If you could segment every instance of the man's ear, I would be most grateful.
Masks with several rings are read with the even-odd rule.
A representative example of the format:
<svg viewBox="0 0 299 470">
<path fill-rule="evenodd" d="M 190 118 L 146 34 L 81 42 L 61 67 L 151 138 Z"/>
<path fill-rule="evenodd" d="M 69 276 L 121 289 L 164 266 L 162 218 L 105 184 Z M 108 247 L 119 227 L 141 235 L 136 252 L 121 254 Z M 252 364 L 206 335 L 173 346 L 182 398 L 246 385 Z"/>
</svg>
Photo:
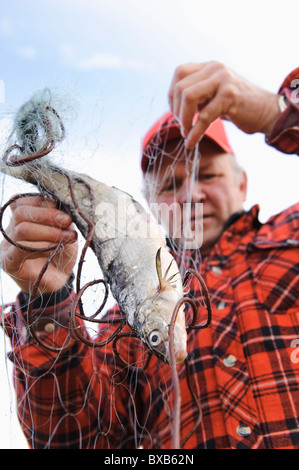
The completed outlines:
<svg viewBox="0 0 299 470">
<path fill-rule="evenodd" d="M 246 200 L 247 196 L 248 179 L 247 176 L 246 172 L 243 170 L 241 170 L 240 180 L 239 183 L 239 187 L 241 192 L 243 196 L 243 202 Z"/>
</svg>

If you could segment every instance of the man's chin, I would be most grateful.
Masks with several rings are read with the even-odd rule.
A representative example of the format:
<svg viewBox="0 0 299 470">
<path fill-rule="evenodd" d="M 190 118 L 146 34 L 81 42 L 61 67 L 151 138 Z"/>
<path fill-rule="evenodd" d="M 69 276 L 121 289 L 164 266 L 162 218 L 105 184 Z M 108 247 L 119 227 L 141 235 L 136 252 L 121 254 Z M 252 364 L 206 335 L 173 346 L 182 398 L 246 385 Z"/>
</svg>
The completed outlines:
<svg viewBox="0 0 299 470">
<path fill-rule="evenodd" d="M 201 233 L 193 232 L 195 233 L 191 233 L 184 237 L 176 238 L 173 239 L 177 247 L 183 250 L 184 249 L 201 249 L 203 241 L 202 231 Z"/>
<path fill-rule="evenodd" d="M 191 224 L 187 231 L 185 227 L 185 231 L 181 226 L 179 234 L 182 235 L 178 237 L 176 236 L 172 237 L 175 244 L 178 248 L 182 250 L 187 249 L 199 249 L 203 254 L 210 252 L 212 248 L 220 236 L 221 235 L 221 231 L 219 227 L 215 227 L 215 221 L 213 217 L 209 216 L 204 219 L 202 224 L 197 223 Z"/>
</svg>

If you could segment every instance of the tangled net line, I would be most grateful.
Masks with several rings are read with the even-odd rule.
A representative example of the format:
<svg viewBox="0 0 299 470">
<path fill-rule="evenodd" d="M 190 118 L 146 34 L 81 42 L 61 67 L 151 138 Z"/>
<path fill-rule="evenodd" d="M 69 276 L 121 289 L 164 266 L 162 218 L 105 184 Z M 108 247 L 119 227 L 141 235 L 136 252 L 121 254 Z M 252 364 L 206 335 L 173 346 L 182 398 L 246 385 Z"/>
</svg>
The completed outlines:
<svg viewBox="0 0 299 470">
<path fill-rule="evenodd" d="M 33 248 L 17 243 L 8 236 L 3 227 L 3 216 L 6 208 L 21 198 L 37 195 L 34 193 L 27 193 L 14 196 L 0 208 L 0 230 L 5 239 L 20 250 L 37 253 L 51 252 L 32 287 L 29 298 L 27 314 L 27 326 L 30 333 L 39 346 L 52 352 L 59 353 L 67 349 L 72 338 L 76 339 L 91 347 L 104 347 L 112 341 L 112 348 L 116 357 L 124 367 L 136 371 L 144 371 L 148 366 L 154 352 L 150 349 L 146 350 L 147 357 L 142 366 L 138 367 L 132 365 L 122 358 L 117 347 L 117 342 L 122 338 L 140 338 L 133 332 L 122 332 L 123 327 L 128 323 L 124 315 L 119 318 L 109 319 L 97 318 L 105 306 L 109 293 L 109 287 L 105 279 L 96 279 L 87 283 L 81 288 L 81 277 L 83 265 L 87 249 L 91 247 L 95 228 L 93 217 L 87 217 L 79 208 L 74 191 L 73 182 L 80 183 L 87 188 L 92 209 L 94 202 L 93 190 L 87 182 L 80 178 L 71 178 L 65 171 L 56 169 L 67 179 L 72 202 L 76 211 L 85 222 L 87 226 L 87 236 L 79 258 L 77 273 L 75 277 L 76 295 L 70 314 L 70 325 L 68 339 L 62 347 L 57 348 L 42 341 L 34 327 L 35 321 L 33 309 L 34 301 L 37 296 L 41 280 L 53 259 L 57 255 L 64 249 L 64 244 L 61 240 L 58 244 L 45 248 Z M 180 307 L 184 304 L 188 304 L 192 307 L 193 317 L 191 321 L 186 327 L 187 335 L 193 330 L 203 329 L 210 325 L 212 312 L 210 297 L 204 281 L 199 273 L 195 269 L 189 268 L 186 273 L 183 280 L 183 286 L 185 290 L 191 276 L 196 277 L 201 286 L 206 304 L 207 318 L 203 324 L 197 324 L 198 310 L 198 302 L 185 294 L 178 302 L 173 312 L 171 321 L 169 325 L 169 339 L 170 365 L 172 373 L 174 389 L 174 399 L 172 448 L 182 448 L 201 422 L 201 409 L 197 398 L 191 386 L 189 364 L 187 358 L 184 360 L 188 387 L 192 398 L 198 409 L 198 418 L 193 428 L 180 444 L 179 442 L 180 410 L 180 390 L 175 358 L 174 345 L 174 327 Z M 10 146 L 5 152 L 2 161 L 8 166 L 20 166 L 40 158 L 50 153 L 57 142 L 63 140 L 65 133 L 64 125 L 57 111 L 49 104 L 43 104 L 38 110 L 42 123 L 45 142 L 40 149 L 37 149 L 37 138 L 40 130 L 28 120 L 24 123 L 27 125 L 22 146 L 16 143 Z M 106 323 L 118 325 L 111 335 L 102 341 L 90 340 L 80 332 L 81 325 L 75 319 L 80 319 L 84 321 L 101 324 Z M 103 284 L 105 291 L 104 297 L 100 306 L 92 316 L 85 316 L 82 301 L 82 296 L 88 288 L 97 284 Z M 53 117 L 56 122 L 56 129 L 53 133 Z M 17 154 L 10 155 L 17 149 Z M 57 122 L 59 131 L 57 133 Z"/>
</svg>

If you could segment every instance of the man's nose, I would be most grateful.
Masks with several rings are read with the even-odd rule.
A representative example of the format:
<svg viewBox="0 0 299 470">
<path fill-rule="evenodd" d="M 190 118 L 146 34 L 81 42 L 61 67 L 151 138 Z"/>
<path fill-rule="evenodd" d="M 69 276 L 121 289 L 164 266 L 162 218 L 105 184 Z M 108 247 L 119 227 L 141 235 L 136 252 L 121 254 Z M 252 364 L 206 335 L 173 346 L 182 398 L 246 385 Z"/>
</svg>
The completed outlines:
<svg viewBox="0 0 299 470">
<path fill-rule="evenodd" d="M 206 196 L 203 190 L 203 186 L 198 180 L 191 177 L 186 177 L 184 182 L 178 190 L 176 200 L 181 204 L 188 202 L 202 202 L 205 200 Z"/>
</svg>

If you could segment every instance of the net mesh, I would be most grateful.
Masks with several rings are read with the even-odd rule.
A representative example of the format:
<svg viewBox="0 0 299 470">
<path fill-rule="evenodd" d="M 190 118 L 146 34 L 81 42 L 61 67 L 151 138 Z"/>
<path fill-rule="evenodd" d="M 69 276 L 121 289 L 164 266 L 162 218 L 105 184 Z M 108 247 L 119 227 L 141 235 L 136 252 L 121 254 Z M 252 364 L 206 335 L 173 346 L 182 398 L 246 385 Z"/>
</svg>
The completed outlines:
<svg viewBox="0 0 299 470">
<path fill-rule="evenodd" d="M 50 350 L 43 351 L 31 336 L 26 321 L 21 326 L 14 312 L 8 316 L 3 326 L 11 341 L 13 353 L 8 353 L 9 358 L 14 360 L 13 382 L 18 398 L 17 414 L 24 433 L 32 447 L 54 448 L 58 447 L 137 448 L 141 447 L 160 448 L 169 444 L 169 437 L 172 433 L 174 414 L 176 407 L 175 388 L 172 369 L 155 357 L 148 366 L 148 352 L 143 344 L 126 329 L 124 335 L 101 347 L 94 347 L 93 341 L 101 342 L 116 331 L 120 323 L 120 314 L 110 295 L 101 318 L 109 318 L 102 323 L 87 322 L 103 303 L 105 293 L 102 284 L 92 284 L 81 298 L 87 316 L 73 324 L 71 334 L 65 316 L 59 315 L 47 323 L 47 295 L 39 289 L 39 300 L 43 305 L 34 319 L 35 324 L 42 320 L 45 324 L 45 331 L 38 334 L 38 339 L 46 345 L 55 345 L 55 351 Z M 53 96 L 48 89 L 36 95 L 21 108 L 14 121 L 14 127 L 9 139 L 9 151 L 5 157 L 7 162 L 20 157 L 34 155 L 44 148 L 48 149 L 49 141 L 60 141 L 65 131 L 53 106 Z M 180 203 L 174 166 L 180 160 L 184 160 L 189 183 L 184 202 L 189 204 L 188 218 L 196 202 L 193 197 L 193 186 L 197 177 L 200 155 L 197 147 L 195 152 L 187 151 L 182 140 L 170 153 L 157 136 L 157 141 L 148 151 L 149 166 L 144 178 L 144 194 L 151 208 L 171 180 L 173 190 L 172 203 Z M 176 238 L 168 236 L 168 244 L 176 259 L 182 276 L 190 266 L 199 271 L 201 262 L 200 246 L 188 249 L 184 238 L 178 244 Z M 81 286 L 90 278 L 101 278 L 102 274 L 94 256 L 88 248 L 88 255 L 80 277 Z M 200 409 L 197 398 L 191 390 L 191 400 L 199 417 L 195 427 L 189 424 L 180 440 L 184 446 L 200 422 Z M 53 274 L 58 265 L 65 262 L 65 253 L 60 248 L 55 255 Z M 179 379 L 186 378 L 188 371 L 184 364 L 178 369 Z M 90 341 L 89 345 L 76 340 L 76 330 Z M 162 160 L 158 155 L 167 157 L 169 164 L 166 171 L 161 167 Z M 42 267 L 48 261 L 49 254 L 39 254 Z M 79 236 L 79 251 L 85 248 L 85 240 Z M 27 356 L 27 343 L 31 344 L 31 357 Z M 70 307 L 68 303 L 65 308 L 69 317 Z M 17 156 L 11 156 L 11 150 L 17 151 Z M 17 140 L 17 148 L 11 141 Z M 36 367 L 42 357 L 41 365 Z M 185 423 L 189 420 L 186 414 Z"/>
</svg>

